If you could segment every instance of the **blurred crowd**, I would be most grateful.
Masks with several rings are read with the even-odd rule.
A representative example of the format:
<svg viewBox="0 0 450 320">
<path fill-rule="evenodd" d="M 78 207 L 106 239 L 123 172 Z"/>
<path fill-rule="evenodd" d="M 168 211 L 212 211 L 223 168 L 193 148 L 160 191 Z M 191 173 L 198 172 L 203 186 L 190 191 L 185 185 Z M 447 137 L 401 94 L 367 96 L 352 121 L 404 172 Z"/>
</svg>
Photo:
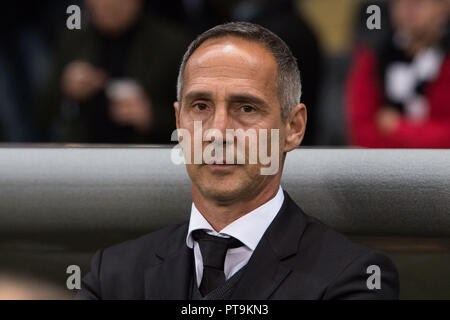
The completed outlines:
<svg viewBox="0 0 450 320">
<path fill-rule="evenodd" d="M 369 43 L 361 39 L 357 43 L 348 80 L 346 105 L 348 116 L 350 144 L 354 145 L 378 148 L 450 148 L 450 91 L 449 20 L 450 0 L 391 0 L 389 4 L 392 31 L 379 44 Z"/>
<path fill-rule="evenodd" d="M 450 0 L 408 0 L 360 1 L 360 10 L 355 19 L 353 44 L 343 61 L 324 51 L 317 31 L 301 11 L 300 0 L 170 0 L 44 0 L 38 1 L 17 0 L 4 3 L 0 22 L 0 142 L 38 142 L 160 144 L 170 143 L 175 124 L 172 105 L 176 98 L 176 77 L 183 53 L 196 35 L 220 23 L 231 21 L 247 21 L 261 24 L 279 35 L 291 48 L 298 61 L 303 85 L 302 101 L 308 107 L 308 126 L 303 145 L 377 147 L 450 148 L 450 80 L 449 25 Z M 382 30 L 369 30 L 366 25 L 368 5 L 374 3 L 382 9 Z M 81 8 L 81 30 L 66 29 L 66 8 L 73 3 Z"/>
</svg>

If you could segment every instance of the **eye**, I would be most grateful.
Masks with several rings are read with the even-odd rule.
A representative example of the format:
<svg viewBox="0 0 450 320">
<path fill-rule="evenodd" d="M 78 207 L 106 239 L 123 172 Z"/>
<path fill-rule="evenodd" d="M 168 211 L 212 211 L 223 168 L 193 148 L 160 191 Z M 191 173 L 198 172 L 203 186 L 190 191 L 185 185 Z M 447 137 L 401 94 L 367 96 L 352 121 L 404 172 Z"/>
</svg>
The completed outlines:
<svg viewBox="0 0 450 320">
<path fill-rule="evenodd" d="M 204 103 L 196 103 L 194 106 L 194 108 L 198 110 L 199 111 L 203 111 L 207 109 L 209 107 Z"/>
<path fill-rule="evenodd" d="M 252 112 L 256 110 L 253 106 L 247 105 L 245 105 L 240 108 L 244 113 L 248 113 Z"/>
</svg>

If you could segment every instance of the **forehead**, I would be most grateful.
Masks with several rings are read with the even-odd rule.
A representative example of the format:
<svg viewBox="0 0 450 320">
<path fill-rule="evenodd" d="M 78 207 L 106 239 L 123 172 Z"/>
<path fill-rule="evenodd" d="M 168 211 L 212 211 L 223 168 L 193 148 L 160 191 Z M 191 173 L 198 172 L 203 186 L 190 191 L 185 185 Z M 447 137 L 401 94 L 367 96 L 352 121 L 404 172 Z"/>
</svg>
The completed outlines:
<svg viewBox="0 0 450 320">
<path fill-rule="evenodd" d="M 223 86 L 232 85 L 253 87 L 256 90 L 264 90 L 276 88 L 277 70 L 277 65 L 275 59 L 270 51 L 263 45 L 254 41 L 228 36 L 215 39 L 210 39 L 201 44 L 199 48 L 195 51 L 189 59 L 186 65 L 184 77 L 185 83 L 185 88 L 190 86 L 204 84 L 213 85 L 214 80 L 220 81 Z"/>
</svg>

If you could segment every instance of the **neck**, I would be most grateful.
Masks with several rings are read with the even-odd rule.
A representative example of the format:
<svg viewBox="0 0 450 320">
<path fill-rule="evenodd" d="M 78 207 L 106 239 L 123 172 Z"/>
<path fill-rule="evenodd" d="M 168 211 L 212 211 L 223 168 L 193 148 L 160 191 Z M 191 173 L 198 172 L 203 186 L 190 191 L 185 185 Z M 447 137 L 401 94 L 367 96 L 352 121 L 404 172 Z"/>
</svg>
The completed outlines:
<svg viewBox="0 0 450 320">
<path fill-rule="evenodd" d="M 192 187 L 192 196 L 194 204 L 208 222 L 209 222 L 216 232 L 219 232 L 234 221 L 264 204 L 276 196 L 279 188 L 280 179 L 273 179 L 270 183 L 265 186 L 258 192 L 254 195 L 250 195 L 246 197 L 242 197 L 226 203 L 221 202 L 210 198 L 204 197 L 194 185 Z"/>
</svg>

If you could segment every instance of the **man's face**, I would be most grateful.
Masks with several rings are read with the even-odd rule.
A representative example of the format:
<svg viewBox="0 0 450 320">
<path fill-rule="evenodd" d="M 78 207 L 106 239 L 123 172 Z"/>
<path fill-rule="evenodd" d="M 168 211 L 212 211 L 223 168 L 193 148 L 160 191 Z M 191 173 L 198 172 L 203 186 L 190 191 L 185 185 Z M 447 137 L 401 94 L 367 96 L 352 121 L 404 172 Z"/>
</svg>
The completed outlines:
<svg viewBox="0 0 450 320">
<path fill-rule="evenodd" d="M 225 202 L 249 198 L 260 192 L 270 183 L 278 185 L 282 169 L 282 154 L 287 149 L 284 142 L 286 127 L 281 118 L 280 105 L 277 93 L 277 64 L 269 50 L 257 43 L 234 37 L 226 37 L 205 41 L 189 59 L 185 69 L 181 106 L 175 102 L 175 109 L 178 129 L 187 129 L 194 138 L 194 121 L 201 121 L 203 134 L 209 129 L 219 130 L 224 138 L 223 153 L 224 163 L 227 151 L 226 142 L 226 129 L 253 129 L 258 133 L 260 129 L 267 129 L 268 143 L 267 151 L 270 155 L 270 129 L 279 129 L 279 147 L 276 151 L 280 160 L 280 167 L 275 175 L 261 175 L 259 156 L 256 164 L 248 164 L 250 139 L 246 139 L 245 148 L 245 164 L 224 165 L 212 164 L 186 164 L 188 173 L 193 183 L 193 186 L 203 197 Z M 203 151 L 211 142 L 202 142 Z M 234 154 L 237 154 L 236 137 L 234 141 Z M 193 150 L 193 139 L 191 139 L 191 150 Z"/>
</svg>

